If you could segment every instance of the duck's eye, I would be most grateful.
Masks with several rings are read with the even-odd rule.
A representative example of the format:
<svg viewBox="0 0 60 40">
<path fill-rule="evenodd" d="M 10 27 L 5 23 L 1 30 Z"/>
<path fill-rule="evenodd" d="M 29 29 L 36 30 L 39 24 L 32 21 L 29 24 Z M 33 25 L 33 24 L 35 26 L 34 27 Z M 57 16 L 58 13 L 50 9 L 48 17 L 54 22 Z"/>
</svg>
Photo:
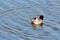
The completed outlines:
<svg viewBox="0 0 60 40">
<path fill-rule="evenodd" d="M 34 21 L 36 18 L 35 16 Z"/>
</svg>

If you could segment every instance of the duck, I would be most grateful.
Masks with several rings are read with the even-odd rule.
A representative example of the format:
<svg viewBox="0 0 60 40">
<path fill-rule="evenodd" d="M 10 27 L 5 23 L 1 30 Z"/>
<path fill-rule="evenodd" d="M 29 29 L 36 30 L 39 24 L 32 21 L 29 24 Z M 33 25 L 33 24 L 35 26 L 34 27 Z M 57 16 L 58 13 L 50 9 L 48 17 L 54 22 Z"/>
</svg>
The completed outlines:
<svg viewBox="0 0 60 40">
<path fill-rule="evenodd" d="M 39 18 L 34 17 L 32 20 L 31 24 L 39 25 L 40 24 L 43 22 L 44 16 L 42 15 L 40 15 Z"/>
</svg>

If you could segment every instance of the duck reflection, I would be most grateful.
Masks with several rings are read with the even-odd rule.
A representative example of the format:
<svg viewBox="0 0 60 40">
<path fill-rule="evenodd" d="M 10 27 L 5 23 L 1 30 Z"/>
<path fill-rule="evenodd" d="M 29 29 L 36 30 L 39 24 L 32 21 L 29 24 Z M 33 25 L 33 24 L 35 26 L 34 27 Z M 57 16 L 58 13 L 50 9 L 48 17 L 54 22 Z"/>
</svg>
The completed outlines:
<svg viewBox="0 0 60 40">
<path fill-rule="evenodd" d="M 35 30 L 37 26 L 39 26 L 43 27 L 44 23 L 43 22 L 40 24 L 34 24 L 32 21 L 31 23 L 32 25 Z"/>
</svg>

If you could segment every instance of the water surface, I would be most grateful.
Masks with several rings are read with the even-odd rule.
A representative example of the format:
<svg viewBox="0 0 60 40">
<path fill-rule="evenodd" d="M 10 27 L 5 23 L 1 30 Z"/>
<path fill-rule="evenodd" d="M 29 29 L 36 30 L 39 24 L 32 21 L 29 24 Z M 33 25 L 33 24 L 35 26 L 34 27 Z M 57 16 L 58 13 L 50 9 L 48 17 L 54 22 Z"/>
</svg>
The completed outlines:
<svg viewBox="0 0 60 40">
<path fill-rule="evenodd" d="M 0 0 L 0 40 L 60 40 L 60 0 Z M 32 18 L 35 17 L 39 17 L 41 14 L 45 16 L 44 17 L 43 23 L 44 23 L 43 27 L 39 26 L 38 25 L 35 31 L 30 23 Z"/>
</svg>

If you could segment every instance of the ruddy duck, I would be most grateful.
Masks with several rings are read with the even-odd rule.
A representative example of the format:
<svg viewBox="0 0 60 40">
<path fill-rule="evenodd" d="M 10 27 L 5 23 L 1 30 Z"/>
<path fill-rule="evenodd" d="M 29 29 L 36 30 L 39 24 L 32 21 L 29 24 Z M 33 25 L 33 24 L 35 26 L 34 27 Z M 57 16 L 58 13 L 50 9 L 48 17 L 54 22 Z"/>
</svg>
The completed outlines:
<svg viewBox="0 0 60 40">
<path fill-rule="evenodd" d="M 34 24 L 38 25 L 42 23 L 44 16 L 42 15 L 41 14 L 39 18 L 34 17 L 36 18 L 33 18 L 31 24 Z"/>
</svg>

